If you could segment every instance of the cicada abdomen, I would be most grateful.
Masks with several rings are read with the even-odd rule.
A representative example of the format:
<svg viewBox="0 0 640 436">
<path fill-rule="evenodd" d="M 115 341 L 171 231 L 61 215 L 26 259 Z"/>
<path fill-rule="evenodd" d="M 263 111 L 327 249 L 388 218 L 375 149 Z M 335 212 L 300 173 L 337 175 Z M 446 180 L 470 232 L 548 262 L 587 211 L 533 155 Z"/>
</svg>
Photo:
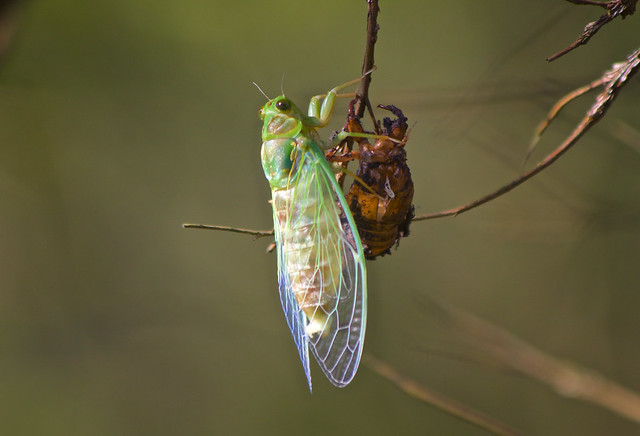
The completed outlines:
<svg viewBox="0 0 640 436">
<path fill-rule="evenodd" d="M 305 315 L 308 323 L 305 327 L 305 333 L 310 336 L 320 333 L 326 335 L 325 326 L 330 321 L 329 316 L 336 308 L 339 290 L 342 260 L 339 245 L 339 235 L 335 232 L 331 220 L 332 214 L 340 214 L 335 199 L 329 191 L 319 191 L 314 181 L 308 184 L 304 197 L 298 194 L 293 187 L 288 189 L 274 190 L 272 199 L 275 221 L 282 248 L 283 267 L 289 276 L 290 288 L 299 308 Z"/>
<path fill-rule="evenodd" d="M 354 138 L 358 145 L 359 165 L 357 172 L 357 178 L 353 183 L 346 197 L 361 238 L 366 258 L 371 259 L 391 253 L 390 248 L 397 243 L 401 237 L 406 237 L 409 233 L 409 226 L 414 214 L 412 203 L 414 188 L 410 170 L 407 164 L 405 146 L 408 128 L 407 121 L 401 110 L 393 106 L 379 105 L 381 109 L 389 110 L 396 118 L 384 118 L 381 134 L 399 141 L 399 144 L 387 138 L 378 138 L 373 145 L 364 138 Z M 350 133 L 360 133 L 364 132 L 359 119 L 350 111 L 347 124 Z"/>
</svg>

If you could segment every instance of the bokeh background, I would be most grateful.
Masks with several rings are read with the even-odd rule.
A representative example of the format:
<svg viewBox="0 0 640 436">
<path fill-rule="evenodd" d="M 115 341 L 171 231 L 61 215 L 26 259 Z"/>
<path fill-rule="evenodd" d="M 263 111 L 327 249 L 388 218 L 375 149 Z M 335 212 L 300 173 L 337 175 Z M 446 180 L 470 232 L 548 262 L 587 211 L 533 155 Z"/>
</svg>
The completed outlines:
<svg viewBox="0 0 640 436">
<path fill-rule="evenodd" d="M 348 388 L 334 389 L 313 365 L 314 391 L 310 396 L 278 299 L 275 255 L 265 253 L 270 240 L 228 233 L 181 229 L 181 223 L 189 222 L 271 229 L 270 192 L 259 162 L 260 124 L 256 113 L 265 99 L 250 82 L 255 81 L 272 97 L 284 91 L 299 104 L 360 74 L 365 38 L 366 1 L 297 1 L 33 0 L 5 22 L 19 25 L 0 67 L 0 433 L 13 435 L 406 434 L 478 435 L 487 433 L 407 396 L 364 365 Z M 553 167 L 506 196 L 459 217 L 417 222 L 394 254 L 369 263 L 369 323 L 365 349 L 420 382 L 533 435 L 640 434 L 637 426 L 604 409 L 557 395 L 546 386 L 503 369 L 432 313 L 428 302 L 434 298 L 465 309 L 504 328 L 549 353 L 595 370 L 632 389 L 640 390 L 640 260 L 640 157 L 637 140 L 639 87 L 631 83 L 605 119 Z M 557 97 L 596 78 L 614 62 L 622 61 L 638 42 L 636 16 L 608 25 L 585 47 L 549 65 L 544 59 L 570 43 L 602 10 L 575 6 L 561 0 L 424 2 L 381 2 L 380 29 L 371 94 L 373 102 L 399 105 L 414 124 L 407 150 L 416 188 L 416 214 L 433 212 L 474 200 L 517 176 L 561 142 L 594 99 L 592 95 L 566 109 L 526 164 L 527 145 L 534 128 Z M 342 124 L 346 109 L 341 106 L 325 136 Z"/>
</svg>

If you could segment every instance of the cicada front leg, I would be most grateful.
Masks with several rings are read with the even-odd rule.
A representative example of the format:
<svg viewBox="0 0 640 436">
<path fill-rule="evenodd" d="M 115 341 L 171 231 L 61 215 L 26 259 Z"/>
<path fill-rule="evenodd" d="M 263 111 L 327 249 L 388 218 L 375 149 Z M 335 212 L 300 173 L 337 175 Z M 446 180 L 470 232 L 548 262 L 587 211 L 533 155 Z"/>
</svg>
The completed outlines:
<svg viewBox="0 0 640 436">
<path fill-rule="evenodd" d="M 315 119 L 316 121 L 315 127 L 325 127 L 329 122 L 335 108 L 335 102 L 336 98 L 352 98 L 356 96 L 356 93 L 338 94 L 338 91 L 344 88 L 355 84 L 361 81 L 365 77 L 377 69 L 375 67 L 365 73 L 360 77 L 344 83 L 333 88 L 326 94 L 320 94 L 312 97 L 308 109 L 308 116 Z"/>
</svg>

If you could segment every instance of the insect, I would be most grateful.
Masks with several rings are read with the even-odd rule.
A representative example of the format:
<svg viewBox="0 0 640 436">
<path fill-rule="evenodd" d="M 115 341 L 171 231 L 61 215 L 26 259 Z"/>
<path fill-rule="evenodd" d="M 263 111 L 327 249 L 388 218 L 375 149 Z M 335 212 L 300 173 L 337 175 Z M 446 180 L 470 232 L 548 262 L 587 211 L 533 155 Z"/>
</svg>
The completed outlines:
<svg viewBox="0 0 640 436">
<path fill-rule="evenodd" d="M 343 155 L 340 160 L 359 159 L 359 166 L 355 179 L 346 196 L 348 203 L 361 237 L 366 258 L 371 259 L 391 253 L 390 248 L 409 233 L 409 226 L 414 215 L 412 203 L 414 188 L 409 168 L 406 162 L 406 152 L 404 147 L 407 137 L 407 120 L 402 111 L 394 106 L 380 106 L 380 108 L 390 111 L 397 119 L 384 118 L 383 123 L 382 136 L 378 137 L 373 145 L 364 137 L 353 137 L 358 144 L 358 150 Z M 344 130 L 353 133 L 364 133 L 363 128 L 354 110 L 354 106 L 352 101 Z M 333 161 L 331 153 L 328 158 Z"/>
<path fill-rule="evenodd" d="M 365 333 L 367 288 L 364 252 L 353 217 L 330 164 L 325 160 L 324 151 L 331 147 L 320 140 L 317 130 L 327 125 L 333 113 L 336 97 L 354 96 L 337 94 L 339 90 L 361 80 L 357 79 L 333 88 L 326 94 L 313 97 L 309 104 L 308 115 L 304 115 L 292 101 L 283 95 L 267 101 L 258 114 L 263 121 L 261 158 L 264 171 L 272 191 L 272 203 L 278 266 L 279 293 L 286 320 L 291 331 L 311 390 L 309 349 L 324 373 L 335 386 L 344 387 L 353 379 L 360 361 Z M 342 132 L 332 142 L 336 144 L 347 137 L 360 134 L 364 136 L 378 136 L 360 133 Z"/>
</svg>

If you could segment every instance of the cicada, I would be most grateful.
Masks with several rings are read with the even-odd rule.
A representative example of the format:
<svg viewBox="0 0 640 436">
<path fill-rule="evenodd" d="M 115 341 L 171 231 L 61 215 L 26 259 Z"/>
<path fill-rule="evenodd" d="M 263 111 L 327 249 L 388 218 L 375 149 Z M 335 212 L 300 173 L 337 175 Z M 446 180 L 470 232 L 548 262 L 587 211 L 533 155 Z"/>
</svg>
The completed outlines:
<svg viewBox="0 0 640 436">
<path fill-rule="evenodd" d="M 286 320 L 294 338 L 310 388 L 311 382 L 309 349 L 324 373 L 335 386 L 342 387 L 347 385 L 355 375 L 360 361 L 365 334 L 367 289 L 365 255 L 355 222 L 331 165 L 325 158 L 324 152 L 332 146 L 320 140 L 317 129 L 327 125 L 333 113 L 338 90 L 355 83 L 361 79 L 357 79 L 331 89 L 327 94 L 312 97 L 307 116 L 285 95 L 269 100 L 258 113 L 263 121 L 261 158 L 264 171 L 271 187 L 280 297 Z M 331 142 L 337 143 L 353 133 L 343 132 Z"/>
<path fill-rule="evenodd" d="M 390 248 L 409 233 L 409 226 L 414 215 L 414 208 L 412 204 L 414 188 L 404 146 L 407 139 L 407 119 L 400 110 L 394 106 L 383 106 L 378 106 L 393 113 L 397 118 L 384 118 L 381 132 L 382 136 L 378 137 L 373 145 L 364 137 L 355 136 L 355 140 L 358 144 L 358 150 L 344 155 L 343 160 L 359 159 L 359 166 L 355 179 L 346 196 L 347 201 L 359 231 L 365 253 L 365 257 L 369 259 L 391 253 Z M 355 115 L 352 102 L 344 130 L 353 133 L 364 133 L 359 119 Z M 341 160 L 339 157 L 333 160 Z"/>
</svg>

